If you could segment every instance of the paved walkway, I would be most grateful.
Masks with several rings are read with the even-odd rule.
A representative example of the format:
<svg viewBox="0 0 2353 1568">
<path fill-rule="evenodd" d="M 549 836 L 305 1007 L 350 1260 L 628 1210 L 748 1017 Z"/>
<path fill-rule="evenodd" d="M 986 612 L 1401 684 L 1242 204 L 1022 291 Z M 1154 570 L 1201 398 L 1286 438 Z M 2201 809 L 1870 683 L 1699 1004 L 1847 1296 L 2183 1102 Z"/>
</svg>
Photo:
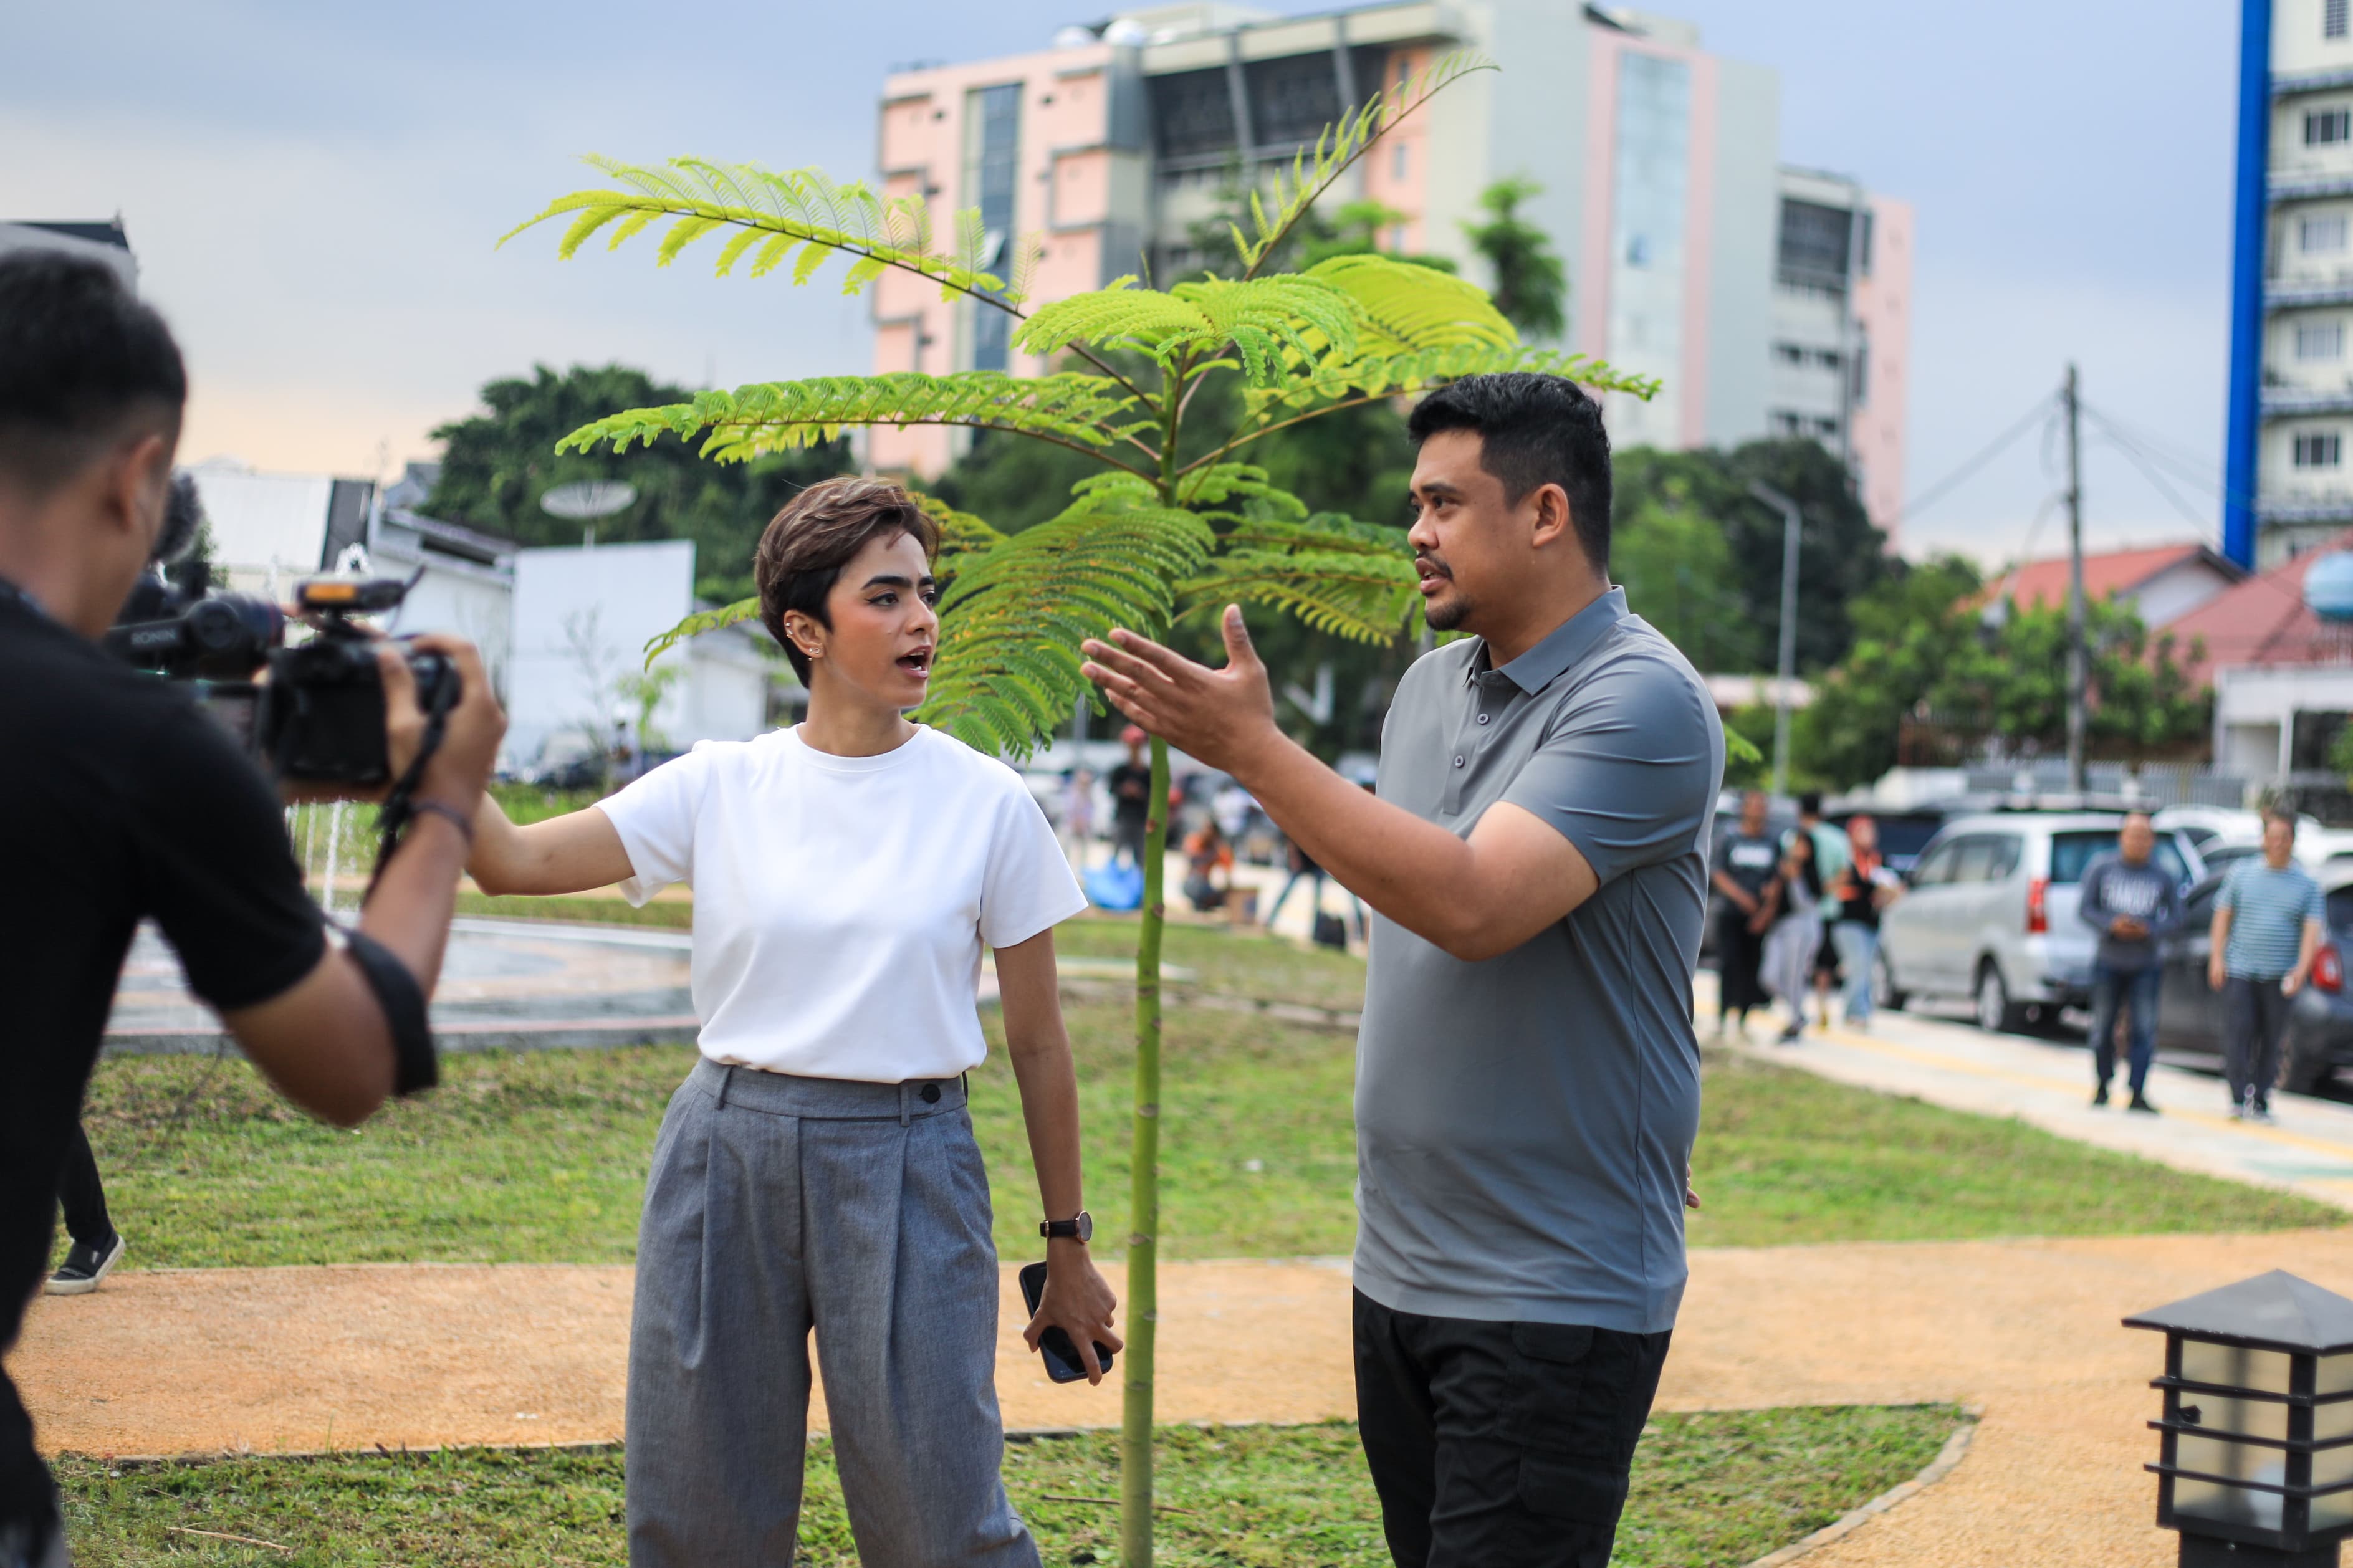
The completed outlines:
<svg viewBox="0 0 2353 1568">
<path fill-rule="evenodd" d="M 1667 1409 L 1937 1400 L 1982 1405 L 1985 1419 L 1967 1459 L 1950 1478 L 1817 1554 L 1822 1568 L 2157 1568 L 2172 1561 L 2171 1539 L 2153 1528 L 2149 1379 L 2161 1364 L 2157 1337 L 2120 1328 L 2122 1316 L 2278 1266 L 2353 1293 L 2353 1228 L 2265 1236 L 1867 1245 L 1700 1251 L 1660 1402 Z M 39 1300 L 9 1368 L 24 1387 L 46 1449 L 110 1454 L 610 1440 L 620 1435 L 630 1271 L 625 1268 L 361 1266 L 120 1274 L 94 1297 Z M 1169 1421 L 1292 1421 L 1348 1416 L 1353 1409 L 1345 1268 L 1310 1261 L 1179 1263 L 1164 1270 L 1160 1415 Z M 1050 1385 L 1019 1342 L 1008 1269 L 997 1377 L 1008 1422 L 1018 1428 L 1116 1425 L 1117 1389 Z M 1282 1376 L 1233 1345 L 1282 1346 Z"/>
<path fill-rule="evenodd" d="M 2147 1094 L 2163 1114 L 2154 1117 L 2125 1112 L 2120 1100 L 2103 1109 L 2091 1108 L 2092 1061 L 2084 1043 L 1985 1033 L 1968 1023 L 1914 1013 L 1881 1013 L 1867 1032 L 1841 1028 L 1811 1030 L 1796 1047 L 1769 1045 L 1767 1026 L 1757 1022 L 1751 1042 L 1728 1041 L 1748 1054 L 1852 1084 L 1977 1113 L 2017 1117 L 2056 1134 L 2173 1166 L 2295 1193 L 2341 1207 L 2353 1208 L 2353 1104 L 2282 1093 L 2274 1096 L 2275 1127 L 2232 1121 L 2227 1116 L 2227 1092 L 2219 1077 L 2159 1064 L 2152 1069 Z M 1715 1016 L 1714 976 L 1703 971 L 1697 981 L 1703 1043 L 1722 1044 L 1706 1034 Z"/>
</svg>

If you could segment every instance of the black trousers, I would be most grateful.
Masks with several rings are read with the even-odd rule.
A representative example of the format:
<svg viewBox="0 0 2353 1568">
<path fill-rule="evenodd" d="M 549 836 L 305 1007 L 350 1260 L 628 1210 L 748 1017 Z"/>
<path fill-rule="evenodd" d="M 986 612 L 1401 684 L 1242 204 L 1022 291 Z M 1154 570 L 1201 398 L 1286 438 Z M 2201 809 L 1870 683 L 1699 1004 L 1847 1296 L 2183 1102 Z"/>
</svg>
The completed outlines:
<svg viewBox="0 0 2353 1568">
<path fill-rule="evenodd" d="M 2258 1108 L 2267 1108 L 2272 1089 L 2279 1075 L 2281 1044 L 2293 1000 L 2282 994 L 2280 977 L 2258 979 L 2231 975 L 2226 982 L 2225 1073 L 2233 1105 L 2244 1105 L 2251 1098 Z"/>
<path fill-rule="evenodd" d="M 1386 1541 L 1398 1568 L 1607 1568 L 1627 1492 L 1633 1453 L 1650 1410 L 1671 1339 L 1668 1332 L 1640 1334 L 1581 1326 L 1436 1318 L 1391 1310 L 1359 1292 L 1354 1296 L 1354 1343 L 1361 1439 L 1382 1508 Z"/>
<path fill-rule="evenodd" d="M 1728 1015 L 1769 1009 L 1772 1001 L 1760 977 L 1764 935 L 1749 930 L 1749 917 L 1735 908 L 1728 908 L 1718 922 L 1716 952 L 1718 956 L 1720 1014 Z"/>
<path fill-rule="evenodd" d="M 73 1125 L 57 1185 L 64 1226 L 69 1237 L 78 1244 L 100 1249 L 114 1237 L 100 1176 L 86 1135 L 78 1121 Z"/>
</svg>

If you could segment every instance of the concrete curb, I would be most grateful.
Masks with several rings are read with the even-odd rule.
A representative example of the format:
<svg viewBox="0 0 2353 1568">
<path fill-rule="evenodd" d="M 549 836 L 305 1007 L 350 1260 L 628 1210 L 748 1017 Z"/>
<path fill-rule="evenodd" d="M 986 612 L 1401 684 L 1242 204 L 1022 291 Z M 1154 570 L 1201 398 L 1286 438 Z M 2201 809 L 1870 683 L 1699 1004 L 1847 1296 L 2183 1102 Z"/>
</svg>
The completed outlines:
<svg viewBox="0 0 2353 1568">
<path fill-rule="evenodd" d="M 1745 1568 L 1780 1568 L 1850 1533 L 1870 1520 L 1905 1501 L 1947 1476 L 1965 1458 L 1983 1413 L 1982 1406 L 1970 1405 L 1963 1407 L 1964 1422 L 1946 1442 L 1936 1458 L 1914 1478 L 1871 1500 L 1813 1533 L 1746 1564 Z"/>
</svg>

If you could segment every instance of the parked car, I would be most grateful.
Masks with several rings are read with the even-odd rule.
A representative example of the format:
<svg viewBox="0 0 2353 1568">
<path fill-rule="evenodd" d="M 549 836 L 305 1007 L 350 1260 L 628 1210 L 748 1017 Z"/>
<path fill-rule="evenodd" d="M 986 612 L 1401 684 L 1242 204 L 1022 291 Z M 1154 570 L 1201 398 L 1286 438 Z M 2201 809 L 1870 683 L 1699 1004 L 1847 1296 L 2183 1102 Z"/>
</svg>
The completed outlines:
<svg viewBox="0 0 2353 1568">
<path fill-rule="evenodd" d="M 2353 951 L 2353 865 L 2338 865 L 2318 873 L 2326 899 L 2327 938 L 2316 958 L 2311 981 L 2292 1002 L 2283 1048 L 2285 1087 L 2295 1092 L 2312 1093 L 2340 1068 L 2353 1067 L 2353 994 L 2348 993 L 2344 954 Z M 2227 875 L 2210 868 L 2186 899 L 2184 926 L 2165 943 L 2157 1045 L 2161 1054 L 2203 1067 L 2217 1068 L 2223 1049 L 2223 995 L 2209 987 L 2207 975 L 2213 905 Z"/>
<path fill-rule="evenodd" d="M 1919 857 L 1905 893 L 1883 914 L 1877 987 L 1883 1005 L 1900 1008 L 1914 995 L 1970 998 L 1978 1025 L 1989 1031 L 2016 1031 L 2029 1024 L 2052 1026 L 2064 1007 L 2088 1005 L 2096 935 L 2076 917 L 2082 876 L 2094 858 L 2115 848 L 2123 816 L 2116 812 L 2001 811 L 1966 815 L 1947 824 Z M 2179 832 L 2158 834 L 2155 857 L 2188 890 L 2206 875 L 2197 851 Z"/>
</svg>

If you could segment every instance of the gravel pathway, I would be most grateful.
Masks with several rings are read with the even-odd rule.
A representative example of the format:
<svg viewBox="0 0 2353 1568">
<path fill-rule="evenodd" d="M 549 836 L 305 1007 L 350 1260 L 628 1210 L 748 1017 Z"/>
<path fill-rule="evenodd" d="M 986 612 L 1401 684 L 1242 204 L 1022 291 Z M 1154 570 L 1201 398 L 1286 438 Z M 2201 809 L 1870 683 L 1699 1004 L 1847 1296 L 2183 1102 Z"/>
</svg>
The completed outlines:
<svg viewBox="0 0 2353 1568">
<path fill-rule="evenodd" d="M 2353 1294 L 2353 1229 L 2245 1236 L 1856 1245 L 1701 1251 L 1660 1402 L 1672 1409 L 1938 1400 L 1981 1405 L 1985 1417 L 1968 1456 L 1950 1478 L 1808 1558 L 1810 1563 L 1936 1568 L 2157 1568 L 2172 1561 L 2172 1538 L 2154 1529 L 2149 1432 L 2158 1341 L 2118 1326 L 2124 1315 L 2278 1266 Z M 620 1434 L 629 1270 L 583 1267 L 357 1266 L 124 1273 L 93 1297 L 41 1300 L 9 1367 L 26 1390 L 45 1449 L 111 1454 L 613 1440 Z M 1163 1271 L 1161 1415 L 1170 1421 L 1299 1421 L 1351 1415 L 1345 1268 L 1308 1261 L 1176 1263 Z M 1009 1426 L 1032 1428 L 1117 1424 L 1116 1389 L 1050 1385 L 1018 1342 L 1009 1269 L 998 1383 Z"/>
</svg>

